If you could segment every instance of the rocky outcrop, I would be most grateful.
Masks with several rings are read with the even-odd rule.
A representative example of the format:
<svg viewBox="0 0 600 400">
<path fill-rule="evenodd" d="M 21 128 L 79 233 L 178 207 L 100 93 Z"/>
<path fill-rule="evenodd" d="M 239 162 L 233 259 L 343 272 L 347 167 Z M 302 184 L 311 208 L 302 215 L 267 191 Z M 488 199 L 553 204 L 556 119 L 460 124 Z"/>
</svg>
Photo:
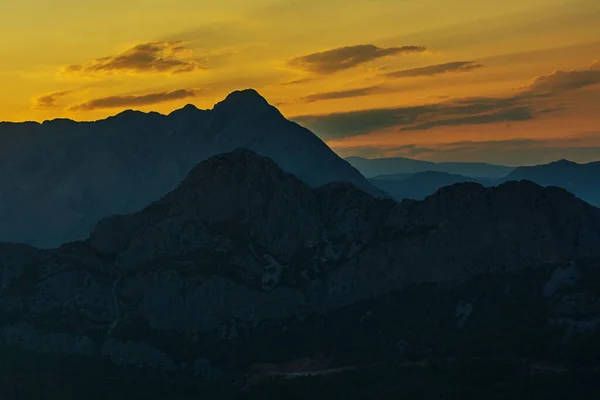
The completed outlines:
<svg viewBox="0 0 600 400">
<path fill-rule="evenodd" d="M 72 353 L 104 357 L 118 364 L 212 377 L 259 362 L 281 362 L 315 350 L 343 357 L 351 340 L 369 354 L 392 350 L 401 339 L 411 350 L 434 345 L 435 340 L 420 332 L 450 331 L 462 336 L 474 326 L 495 326 L 487 318 L 498 311 L 506 319 L 509 298 L 517 296 L 534 305 L 545 302 L 554 312 L 546 321 L 575 321 L 584 306 L 576 291 L 580 276 L 596 279 L 594 272 L 600 257 L 600 211 L 558 188 L 545 188 L 524 180 L 489 189 L 477 184 L 460 184 L 444 188 L 424 200 L 396 202 L 371 196 L 348 184 L 332 183 L 314 190 L 267 158 L 248 150 L 241 149 L 211 158 L 194 167 L 178 187 L 137 214 L 111 217 L 99 223 L 88 240 L 45 251 L 18 245 L 3 245 L 0 250 L 2 338 L 5 343 L 34 351 Z M 490 290 L 473 286 L 476 279 L 484 279 Z M 595 321 L 595 309 L 587 310 L 586 321 Z M 375 339 L 374 334 L 387 335 L 385 340 Z"/>
</svg>

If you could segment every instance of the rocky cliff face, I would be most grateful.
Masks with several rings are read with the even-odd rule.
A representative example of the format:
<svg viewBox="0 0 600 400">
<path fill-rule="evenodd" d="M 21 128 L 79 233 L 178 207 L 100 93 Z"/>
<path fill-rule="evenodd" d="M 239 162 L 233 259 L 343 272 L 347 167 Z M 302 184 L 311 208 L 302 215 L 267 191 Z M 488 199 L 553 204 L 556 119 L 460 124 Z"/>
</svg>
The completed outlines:
<svg viewBox="0 0 600 400">
<path fill-rule="evenodd" d="M 594 329 L 600 308 L 582 304 L 600 302 L 597 273 L 600 256 L 600 211 L 559 188 L 544 188 L 524 180 L 489 189 L 476 184 L 460 184 L 442 189 L 423 201 L 396 202 L 373 197 L 345 183 L 333 183 L 314 190 L 271 160 L 244 148 L 208 159 L 193 168 L 177 188 L 136 214 L 111 217 L 100 222 L 86 241 L 72 243 L 55 250 L 38 250 L 26 246 L 5 244 L 0 249 L 1 282 L 0 291 L 1 338 L 5 344 L 43 353 L 74 354 L 107 359 L 119 365 L 137 366 L 207 377 L 244 370 L 253 363 L 283 361 L 321 352 L 335 360 L 379 356 L 401 348 L 445 350 L 442 345 L 459 346 L 469 323 L 488 334 L 491 314 L 508 323 L 525 311 L 537 315 L 524 325 L 534 323 L 541 335 L 559 322 L 573 331 Z M 576 285 L 585 277 L 594 284 L 585 288 Z M 521 306 L 511 303 L 513 298 L 522 301 Z M 577 319 L 585 307 L 584 321 Z M 584 292 L 586 301 L 574 294 Z M 360 349 L 350 351 L 349 342 Z"/>
<path fill-rule="evenodd" d="M 86 239 L 99 220 L 112 215 L 137 212 L 176 187 L 197 163 L 212 156 L 244 147 L 272 158 L 286 171 L 292 173 L 312 188 L 333 182 L 349 182 L 373 195 L 385 195 L 367 181 L 359 172 L 339 157 L 310 131 L 286 119 L 253 89 L 232 93 L 211 110 L 201 110 L 189 105 L 168 115 L 130 111 L 97 122 L 78 122 L 62 120 L 18 124 L 0 123 L 0 185 L 3 194 L 0 198 L 0 242 L 19 242 L 41 247 L 53 247 L 69 241 Z"/>
</svg>

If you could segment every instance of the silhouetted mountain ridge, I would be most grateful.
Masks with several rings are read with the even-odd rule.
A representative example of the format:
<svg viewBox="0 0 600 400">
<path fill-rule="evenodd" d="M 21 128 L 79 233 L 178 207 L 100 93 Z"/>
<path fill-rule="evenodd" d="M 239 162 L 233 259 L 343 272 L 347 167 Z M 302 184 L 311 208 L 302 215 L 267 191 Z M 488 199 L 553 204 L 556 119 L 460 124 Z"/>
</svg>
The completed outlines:
<svg viewBox="0 0 600 400">
<path fill-rule="evenodd" d="M 272 158 L 285 170 L 293 173 L 314 188 L 333 181 L 347 181 L 372 194 L 386 196 L 373 186 L 355 169 L 339 157 L 310 131 L 286 119 L 255 90 L 243 90 L 232 93 L 210 110 L 200 110 L 190 105 L 166 115 L 128 110 L 111 117 L 93 122 L 78 122 L 60 119 L 42 123 L 0 124 L 0 186 L 6 195 L 0 198 L 0 241 L 22 242 L 45 247 L 55 246 L 67 241 L 85 238 L 100 219 L 109 215 L 131 213 L 139 210 L 177 186 L 196 163 L 215 155 L 245 147 Z"/>
<path fill-rule="evenodd" d="M 495 179 L 504 177 L 515 168 L 504 166 L 484 163 L 462 162 L 433 162 L 400 157 L 374 158 L 370 159 L 361 157 L 347 157 L 346 160 L 368 178 L 372 178 L 383 175 L 425 172 L 426 171 L 442 172 L 467 176 L 475 178 L 491 178 Z"/>
<path fill-rule="evenodd" d="M 543 186 L 556 186 L 564 188 L 593 205 L 600 206 L 600 162 L 593 162 L 582 164 L 563 159 L 552 162 L 548 164 L 518 167 L 506 176 L 498 178 L 481 178 L 438 171 L 430 171 L 411 173 L 405 172 L 376 176 L 368 180 L 381 189 L 391 194 L 396 200 L 409 199 L 421 199 L 433 193 L 441 187 L 455 183 L 464 182 L 477 182 L 485 186 L 492 186 L 511 181 L 528 180 Z"/>
<path fill-rule="evenodd" d="M 504 178 L 505 181 L 527 179 L 544 186 L 559 186 L 573 193 L 585 201 L 600 207 L 600 162 L 578 163 L 563 159 L 548 164 L 519 167 Z"/>
<path fill-rule="evenodd" d="M 405 199 L 421 200 L 430 195 L 440 188 L 458 183 L 470 182 L 479 183 L 483 185 L 488 186 L 492 184 L 492 180 L 481 179 L 477 179 L 461 175 L 435 171 L 425 171 L 412 174 L 398 174 L 384 175 L 369 179 L 371 183 L 390 194 L 395 199 L 399 201 Z"/>
</svg>

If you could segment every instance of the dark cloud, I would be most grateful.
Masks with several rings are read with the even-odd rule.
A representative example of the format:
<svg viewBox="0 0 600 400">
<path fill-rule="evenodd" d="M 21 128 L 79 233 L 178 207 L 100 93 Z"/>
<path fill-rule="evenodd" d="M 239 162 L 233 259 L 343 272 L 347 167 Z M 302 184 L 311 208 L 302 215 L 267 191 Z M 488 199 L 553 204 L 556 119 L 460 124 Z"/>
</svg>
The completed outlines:
<svg viewBox="0 0 600 400">
<path fill-rule="evenodd" d="M 525 121 L 533 119 L 532 110 L 528 107 L 516 107 L 495 112 L 464 117 L 442 119 L 430 121 L 401 128 L 400 131 L 417 130 L 424 130 L 442 126 L 474 125 L 495 123 L 500 122 L 510 122 Z"/>
<path fill-rule="evenodd" d="M 387 56 L 410 53 L 423 52 L 427 49 L 421 46 L 404 46 L 398 47 L 382 48 L 372 45 L 357 45 L 338 48 L 322 52 L 310 54 L 292 59 L 288 62 L 290 66 L 321 74 L 329 74 L 354 67 L 367 62 Z"/>
<path fill-rule="evenodd" d="M 467 98 L 454 101 L 409 107 L 363 110 L 329 114 L 325 115 L 308 115 L 293 117 L 293 120 L 309 128 L 325 140 L 337 139 L 345 137 L 356 136 L 387 128 L 417 126 L 432 122 L 439 122 L 445 119 L 448 124 L 458 125 L 462 123 L 474 123 L 478 121 L 506 118 L 523 118 L 523 111 L 514 111 L 515 106 L 519 105 L 519 99 L 515 98 Z M 500 112 L 511 108 L 514 110 L 504 115 L 488 116 L 492 113 Z"/>
<path fill-rule="evenodd" d="M 522 165 L 542 164 L 561 159 L 567 159 L 580 162 L 586 162 L 594 160 L 600 160 L 599 132 L 562 138 L 550 139 L 515 139 L 492 141 L 463 141 L 447 143 L 431 144 L 426 146 L 414 144 L 393 147 L 387 146 L 360 146 L 348 148 L 333 148 L 341 157 L 358 156 L 370 158 L 385 157 L 406 157 L 439 162 L 454 161 L 459 160 L 467 162 L 486 162 L 496 164 L 517 166 Z"/>
<path fill-rule="evenodd" d="M 60 91 L 44 95 L 39 97 L 34 100 L 35 108 L 40 109 L 47 109 L 54 108 L 58 106 L 57 102 L 59 98 L 64 97 L 72 91 Z"/>
<path fill-rule="evenodd" d="M 385 92 L 386 92 L 386 87 L 379 85 L 374 86 L 338 91 L 316 93 L 302 98 L 299 100 L 306 103 L 319 101 L 324 100 L 341 99 L 358 97 Z"/>
<path fill-rule="evenodd" d="M 356 136 L 383 129 L 397 127 L 399 131 L 422 130 L 443 126 L 453 126 L 507 122 L 517 122 L 531 120 L 538 114 L 546 114 L 566 109 L 566 105 L 556 105 L 550 106 L 539 101 L 571 91 L 600 84 L 600 63 L 596 62 L 586 69 L 566 71 L 556 71 L 548 75 L 535 78 L 529 86 L 520 89 L 511 96 L 503 97 L 477 97 L 457 99 L 418 106 L 398 108 L 363 110 L 321 115 L 306 115 L 293 117 L 292 119 L 312 130 L 325 140 Z M 350 95 L 363 95 L 361 91 L 354 92 L 350 91 Z M 319 95 L 325 97 L 327 93 Z"/>
<path fill-rule="evenodd" d="M 524 94 L 545 95 L 552 95 L 575 90 L 594 85 L 600 84 L 600 62 L 592 64 L 589 68 L 582 70 L 578 70 L 562 71 L 558 70 L 547 75 L 538 77 L 533 80 L 531 84 L 524 88 Z"/>
<path fill-rule="evenodd" d="M 435 106 L 419 106 L 415 107 L 382 109 L 376 109 L 335 113 L 324 115 L 307 115 L 294 117 L 291 119 L 312 130 L 324 140 L 336 139 L 345 137 L 362 135 L 373 131 L 400 125 L 406 125 L 414 122 L 421 113 L 435 111 Z"/>
<path fill-rule="evenodd" d="M 84 74 L 126 72 L 149 73 L 170 73 L 175 74 L 189 72 L 203 68 L 196 59 L 189 58 L 186 54 L 188 50 L 181 41 L 156 41 L 137 45 L 134 47 L 118 55 L 101 58 L 80 64 L 70 65 L 62 70 L 67 73 Z"/>
<path fill-rule="evenodd" d="M 456 62 L 452 62 L 409 69 L 387 73 L 384 75 L 387 77 L 397 78 L 414 77 L 429 76 L 452 72 L 466 72 L 485 67 L 484 66 L 473 61 L 458 61 Z"/>
<path fill-rule="evenodd" d="M 117 108 L 124 107 L 148 105 L 164 102 L 192 97 L 196 96 L 198 91 L 196 90 L 181 89 L 176 91 L 152 93 L 141 95 L 132 95 L 112 96 L 94 99 L 85 102 L 71 107 L 70 110 L 75 111 L 88 111 L 98 109 Z"/>
</svg>

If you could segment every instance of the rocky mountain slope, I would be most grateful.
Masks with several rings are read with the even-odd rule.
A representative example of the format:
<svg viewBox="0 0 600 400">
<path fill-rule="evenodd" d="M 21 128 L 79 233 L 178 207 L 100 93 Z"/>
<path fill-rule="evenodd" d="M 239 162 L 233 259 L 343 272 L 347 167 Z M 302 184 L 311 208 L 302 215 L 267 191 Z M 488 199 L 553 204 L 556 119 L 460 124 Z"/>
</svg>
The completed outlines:
<svg viewBox="0 0 600 400">
<path fill-rule="evenodd" d="M 273 158 L 283 169 L 296 175 L 313 188 L 335 181 L 350 182 L 370 194 L 384 195 L 364 179 L 357 170 L 341 159 L 310 131 L 286 119 L 254 90 L 233 92 L 211 110 L 201 110 L 189 105 L 168 115 L 127 111 L 101 121 L 81 122 L 59 119 L 41 123 L 0 123 L 0 242 L 26 243 L 40 247 L 53 247 L 69 241 L 85 239 L 99 220 L 110 215 L 136 212 L 176 187 L 197 163 L 214 155 L 245 147 Z"/>
<path fill-rule="evenodd" d="M 314 190 L 270 160 L 244 148 L 208 159 L 194 167 L 177 188 L 136 214 L 109 217 L 98 224 L 88 240 L 71 243 L 54 250 L 40 250 L 22 245 L 1 245 L 0 336 L 3 346 L 33 353 L 105 360 L 123 368 L 142 368 L 204 381 L 244 375 L 257 363 L 277 363 L 317 356 L 331 360 L 327 367 L 367 364 L 402 357 L 516 357 L 592 363 L 600 357 L 597 329 L 600 325 L 600 211 L 560 188 L 539 186 L 523 180 L 489 188 L 473 183 L 448 186 L 422 201 L 395 201 L 373 197 L 346 183 L 332 183 Z"/>
</svg>

